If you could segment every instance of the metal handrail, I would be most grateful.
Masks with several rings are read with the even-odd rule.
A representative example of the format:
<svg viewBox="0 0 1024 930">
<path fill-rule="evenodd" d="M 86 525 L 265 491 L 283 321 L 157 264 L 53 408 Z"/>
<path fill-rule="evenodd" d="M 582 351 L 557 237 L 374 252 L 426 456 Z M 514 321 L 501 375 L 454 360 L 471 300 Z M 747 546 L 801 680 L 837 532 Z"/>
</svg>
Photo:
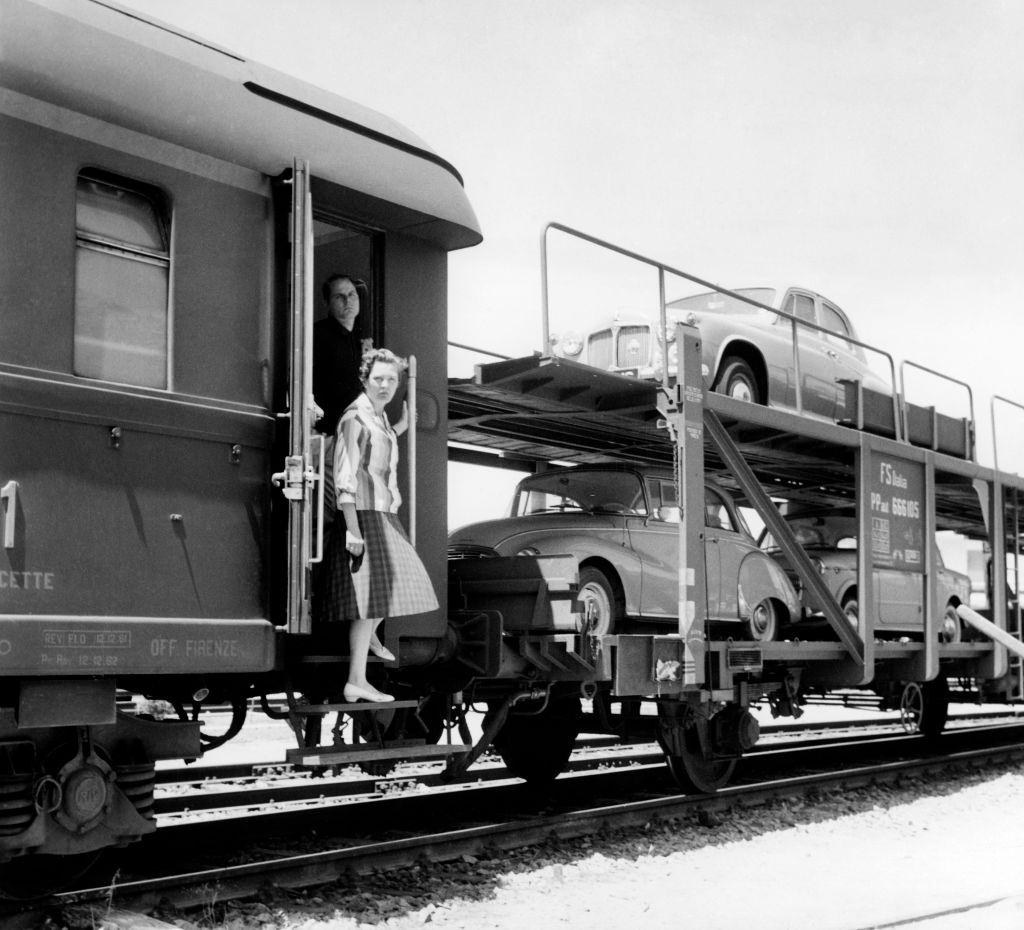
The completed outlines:
<svg viewBox="0 0 1024 930">
<path fill-rule="evenodd" d="M 1024 412 L 1024 405 L 999 395 L 992 395 L 990 403 L 990 411 L 992 430 L 993 456 L 993 469 L 999 471 L 998 458 L 998 440 L 996 422 L 996 405 L 997 401 L 1006 404 Z"/>
<path fill-rule="evenodd" d="M 909 360 L 903 360 L 900 364 L 900 376 L 899 389 L 905 405 L 907 402 L 904 372 L 907 367 L 914 368 L 964 388 L 967 392 L 969 409 L 969 420 L 972 436 L 975 428 L 975 412 L 973 396 L 973 391 L 969 384 L 963 381 L 946 374 Z M 973 448 L 969 451 L 971 459 L 975 459 Z"/>
<path fill-rule="evenodd" d="M 409 485 L 409 535 L 411 543 L 415 548 L 417 537 L 417 508 L 418 504 L 417 463 L 417 358 L 411 354 L 408 358 L 408 383 L 406 404 L 407 426 L 407 446 Z"/>
<path fill-rule="evenodd" d="M 511 360 L 512 356 L 507 355 L 463 344 L 449 340 L 447 343 L 448 346 L 489 356 L 503 360 Z"/>
<path fill-rule="evenodd" d="M 662 335 L 667 332 L 667 314 L 664 296 L 664 276 L 667 272 L 699 285 L 770 312 L 781 318 L 791 321 L 793 334 L 794 362 L 796 385 L 797 410 L 802 413 L 802 392 L 800 374 L 797 326 L 840 337 L 845 341 L 881 356 L 888 362 L 893 396 L 894 429 L 897 441 L 903 438 L 894 357 L 887 352 L 846 334 L 839 334 L 818 324 L 810 322 L 713 283 L 560 223 L 550 222 L 543 227 L 541 258 L 543 343 L 545 352 L 550 344 L 550 330 L 548 280 L 548 233 L 554 229 L 657 269 L 659 273 L 659 289 L 661 294 L 660 322 Z M 663 367 L 663 384 L 668 387 L 667 358 Z"/>
</svg>

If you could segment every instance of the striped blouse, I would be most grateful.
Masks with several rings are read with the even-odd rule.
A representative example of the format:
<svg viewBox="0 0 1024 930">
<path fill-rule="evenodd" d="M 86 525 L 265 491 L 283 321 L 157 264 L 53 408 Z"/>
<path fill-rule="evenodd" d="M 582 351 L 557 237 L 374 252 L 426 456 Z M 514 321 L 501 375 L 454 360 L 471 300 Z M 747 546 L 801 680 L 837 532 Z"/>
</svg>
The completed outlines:
<svg viewBox="0 0 1024 930">
<path fill-rule="evenodd" d="M 355 504 L 357 510 L 374 510 L 397 513 L 402 501 L 397 485 L 398 443 L 396 434 L 384 413 L 378 418 L 368 397 L 363 393 L 346 408 L 339 421 L 334 450 L 334 472 L 337 508 L 347 502 Z"/>
</svg>

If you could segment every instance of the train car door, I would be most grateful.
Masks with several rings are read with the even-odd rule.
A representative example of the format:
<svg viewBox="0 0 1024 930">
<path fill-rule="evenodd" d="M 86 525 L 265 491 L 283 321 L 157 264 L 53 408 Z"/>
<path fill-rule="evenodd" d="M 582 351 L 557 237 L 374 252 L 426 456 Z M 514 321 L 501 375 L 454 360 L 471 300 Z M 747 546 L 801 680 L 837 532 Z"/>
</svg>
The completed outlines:
<svg viewBox="0 0 1024 930">
<path fill-rule="evenodd" d="M 287 453 L 283 470 L 274 474 L 272 480 L 282 491 L 287 502 L 287 590 L 286 615 L 288 632 L 302 634 L 311 633 L 311 565 L 322 558 L 323 540 L 323 500 L 324 446 L 322 437 L 313 434 L 314 410 L 312 391 L 313 252 L 312 203 L 308 163 L 296 161 L 293 166 L 291 185 L 289 288 L 288 425 Z"/>
</svg>

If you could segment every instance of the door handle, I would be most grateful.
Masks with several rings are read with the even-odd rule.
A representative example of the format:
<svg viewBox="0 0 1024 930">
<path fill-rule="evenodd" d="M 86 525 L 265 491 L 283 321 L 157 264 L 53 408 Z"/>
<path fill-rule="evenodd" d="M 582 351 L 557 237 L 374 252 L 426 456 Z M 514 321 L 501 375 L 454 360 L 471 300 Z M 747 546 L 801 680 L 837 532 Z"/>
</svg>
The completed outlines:
<svg viewBox="0 0 1024 930">
<path fill-rule="evenodd" d="M 272 474 L 271 481 L 274 486 L 281 488 L 285 497 L 290 500 L 302 500 L 304 496 L 304 483 L 305 479 L 302 456 L 287 456 L 285 460 L 285 471 Z"/>
<path fill-rule="evenodd" d="M 311 438 L 318 446 L 316 471 L 309 477 L 317 483 L 315 520 L 317 525 L 316 546 L 315 552 L 310 559 L 310 564 L 323 562 L 324 548 L 325 477 L 325 457 L 326 437 L 320 433 Z"/>
</svg>

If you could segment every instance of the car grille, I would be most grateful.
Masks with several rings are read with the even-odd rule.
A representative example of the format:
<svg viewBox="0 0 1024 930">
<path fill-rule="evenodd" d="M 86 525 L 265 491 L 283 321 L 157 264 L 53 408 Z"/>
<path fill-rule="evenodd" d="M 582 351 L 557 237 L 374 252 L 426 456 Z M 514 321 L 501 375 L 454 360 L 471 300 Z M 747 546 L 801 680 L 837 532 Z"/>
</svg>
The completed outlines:
<svg viewBox="0 0 1024 930">
<path fill-rule="evenodd" d="M 650 327 L 643 325 L 622 326 L 618 331 L 616 342 L 616 362 L 618 368 L 637 368 L 650 364 L 651 344 L 651 336 Z"/>
<path fill-rule="evenodd" d="M 587 355 L 587 361 L 589 365 L 603 369 L 608 369 L 613 365 L 612 350 L 612 339 L 610 330 L 604 330 L 599 332 L 591 334 L 588 340 Z"/>
<path fill-rule="evenodd" d="M 490 547 L 482 545 L 470 543 L 453 543 L 448 546 L 447 551 L 447 556 L 448 560 L 465 559 L 494 558 L 500 557 L 498 552 Z"/>
</svg>

